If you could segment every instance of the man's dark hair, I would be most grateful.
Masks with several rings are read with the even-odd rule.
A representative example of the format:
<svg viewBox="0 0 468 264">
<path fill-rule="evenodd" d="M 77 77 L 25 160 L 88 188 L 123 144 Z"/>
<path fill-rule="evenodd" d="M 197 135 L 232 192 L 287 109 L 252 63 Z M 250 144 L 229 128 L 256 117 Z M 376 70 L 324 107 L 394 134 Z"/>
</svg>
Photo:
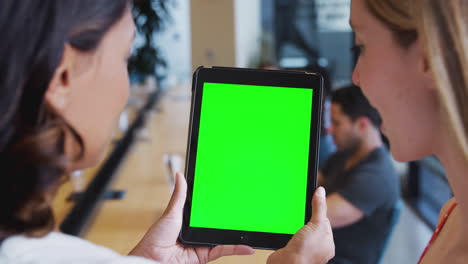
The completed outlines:
<svg viewBox="0 0 468 264">
<path fill-rule="evenodd" d="M 382 125 L 382 120 L 378 112 L 369 102 L 359 87 L 352 85 L 338 89 L 332 93 L 332 103 L 340 105 L 343 112 L 345 114 L 353 121 L 354 121 L 361 117 L 367 117 L 375 127 L 380 129 L 381 123 Z"/>
</svg>

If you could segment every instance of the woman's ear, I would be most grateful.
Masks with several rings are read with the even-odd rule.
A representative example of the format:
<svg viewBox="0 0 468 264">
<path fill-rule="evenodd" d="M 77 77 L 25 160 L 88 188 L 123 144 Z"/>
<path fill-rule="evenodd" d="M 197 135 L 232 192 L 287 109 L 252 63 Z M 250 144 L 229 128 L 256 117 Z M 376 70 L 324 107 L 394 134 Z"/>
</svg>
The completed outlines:
<svg viewBox="0 0 468 264">
<path fill-rule="evenodd" d="M 65 111 L 68 102 L 69 88 L 67 79 L 68 77 L 68 72 L 60 66 L 54 75 L 53 79 L 50 83 L 45 95 L 46 103 L 50 106 L 56 111 L 60 113 Z"/>
<path fill-rule="evenodd" d="M 54 109 L 58 113 L 63 113 L 67 107 L 70 98 L 71 86 L 72 68 L 75 62 L 76 55 L 76 51 L 71 48 L 67 43 L 65 47 L 60 65 L 56 70 L 47 90 L 45 96 L 46 103 Z"/>
</svg>

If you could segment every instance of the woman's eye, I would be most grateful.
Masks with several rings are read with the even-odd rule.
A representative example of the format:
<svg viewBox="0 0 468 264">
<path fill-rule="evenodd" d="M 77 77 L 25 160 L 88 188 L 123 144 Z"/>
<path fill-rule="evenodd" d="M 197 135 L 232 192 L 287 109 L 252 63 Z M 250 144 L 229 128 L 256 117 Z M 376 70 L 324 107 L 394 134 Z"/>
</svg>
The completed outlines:
<svg viewBox="0 0 468 264">
<path fill-rule="evenodd" d="M 359 45 L 357 44 L 353 46 L 352 49 L 353 53 L 357 54 L 359 56 L 363 53 L 364 49 L 364 45 Z"/>
</svg>

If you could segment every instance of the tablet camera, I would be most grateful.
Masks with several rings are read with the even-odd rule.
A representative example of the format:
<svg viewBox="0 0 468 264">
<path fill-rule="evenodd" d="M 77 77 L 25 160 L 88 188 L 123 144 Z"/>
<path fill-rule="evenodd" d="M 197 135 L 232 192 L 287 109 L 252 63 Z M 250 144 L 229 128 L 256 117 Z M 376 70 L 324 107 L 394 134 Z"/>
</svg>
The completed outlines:
<svg viewBox="0 0 468 264">
<path fill-rule="evenodd" d="M 249 241 L 249 239 L 248 235 L 241 235 L 241 237 L 240 238 L 243 243 L 245 243 Z"/>
</svg>

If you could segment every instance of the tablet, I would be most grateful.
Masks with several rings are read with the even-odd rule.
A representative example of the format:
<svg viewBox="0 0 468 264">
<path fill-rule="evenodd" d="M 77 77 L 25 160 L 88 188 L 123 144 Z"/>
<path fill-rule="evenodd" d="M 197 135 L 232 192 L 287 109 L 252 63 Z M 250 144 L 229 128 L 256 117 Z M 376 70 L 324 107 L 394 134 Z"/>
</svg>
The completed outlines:
<svg viewBox="0 0 468 264">
<path fill-rule="evenodd" d="M 209 246 L 231 244 L 242 244 L 261 249 L 276 249 L 284 247 L 290 239 L 311 217 L 311 199 L 316 187 L 317 166 L 322 99 L 322 78 L 319 74 L 298 72 L 228 68 L 201 68 L 194 72 L 189 133 L 185 173 L 188 185 L 187 201 L 184 208 L 183 223 L 179 239 L 184 244 Z"/>
</svg>

